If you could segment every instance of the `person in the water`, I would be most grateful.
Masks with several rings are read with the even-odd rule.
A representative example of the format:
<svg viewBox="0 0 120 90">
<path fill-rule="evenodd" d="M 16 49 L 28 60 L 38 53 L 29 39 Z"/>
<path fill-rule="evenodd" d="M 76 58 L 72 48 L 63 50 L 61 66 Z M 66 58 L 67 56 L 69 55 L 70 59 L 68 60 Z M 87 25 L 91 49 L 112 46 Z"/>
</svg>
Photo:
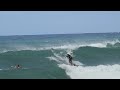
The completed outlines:
<svg viewBox="0 0 120 90">
<path fill-rule="evenodd" d="M 15 66 L 16 69 L 17 67 L 17 69 L 22 67 L 18 64 L 18 65 Z"/>
<path fill-rule="evenodd" d="M 14 66 L 11 66 L 11 68 L 15 69 L 19 69 L 23 67 L 18 64 Z"/>
</svg>

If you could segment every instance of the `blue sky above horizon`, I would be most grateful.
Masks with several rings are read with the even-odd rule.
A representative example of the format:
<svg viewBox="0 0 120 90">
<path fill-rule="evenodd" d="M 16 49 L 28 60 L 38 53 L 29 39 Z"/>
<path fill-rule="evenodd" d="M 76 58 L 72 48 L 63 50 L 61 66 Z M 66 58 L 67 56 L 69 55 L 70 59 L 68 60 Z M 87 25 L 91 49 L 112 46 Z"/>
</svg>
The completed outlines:
<svg viewBox="0 0 120 90">
<path fill-rule="evenodd" d="M 59 34 L 76 33 L 92 33 L 111 32 L 119 32 L 120 30 L 120 11 L 0 11 L 0 35 L 27 35 L 52 34 Z"/>
</svg>

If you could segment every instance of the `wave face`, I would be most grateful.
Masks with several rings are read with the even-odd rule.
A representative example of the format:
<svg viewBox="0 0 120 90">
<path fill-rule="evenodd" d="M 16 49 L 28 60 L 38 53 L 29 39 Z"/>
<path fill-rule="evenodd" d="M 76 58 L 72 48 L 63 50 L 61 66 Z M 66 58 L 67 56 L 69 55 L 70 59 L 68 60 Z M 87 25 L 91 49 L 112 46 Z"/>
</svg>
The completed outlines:
<svg viewBox="0 0 120 90">
<path fill-rule="evenodd" d="M 79 79 L 77 78 L 84 79 L 108 79 L 113 79 L 120 78 L 120 54 L 119 56 L 120 50 L 120 33 L 88 33 L 86 34 L 70 34 L 50 35 L 29 35 L 19 36 L 0 36 L 0 78 L 26 78 L 57 79 Z M 74 63 L 79 66 L 73 66 L 69 65 L 68 59 L 66 57 L 67 52 L 73 56 L 73 63 Z M 21 69 L 17 69 L 13 68 L 16 64 L 20 64 L 22 67 Z"/>
</svg>

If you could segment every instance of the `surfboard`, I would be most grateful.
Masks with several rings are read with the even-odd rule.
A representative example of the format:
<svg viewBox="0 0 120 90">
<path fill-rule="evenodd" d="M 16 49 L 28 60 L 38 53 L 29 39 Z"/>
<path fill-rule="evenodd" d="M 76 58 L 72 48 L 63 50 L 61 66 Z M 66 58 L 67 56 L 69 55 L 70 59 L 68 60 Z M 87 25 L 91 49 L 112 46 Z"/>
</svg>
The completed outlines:
<svg viewBox="0 0 120 90">
<path fill-rule="evenodd" d="M 71 66 L 80 66 L 75 64 L 74 64 Z"/>
<path fill-rule="evenodd" d="M 70 64 L 67 65 L 74 66 L 80 66 L 73 63 L 72 65 Z"/>
</svg>

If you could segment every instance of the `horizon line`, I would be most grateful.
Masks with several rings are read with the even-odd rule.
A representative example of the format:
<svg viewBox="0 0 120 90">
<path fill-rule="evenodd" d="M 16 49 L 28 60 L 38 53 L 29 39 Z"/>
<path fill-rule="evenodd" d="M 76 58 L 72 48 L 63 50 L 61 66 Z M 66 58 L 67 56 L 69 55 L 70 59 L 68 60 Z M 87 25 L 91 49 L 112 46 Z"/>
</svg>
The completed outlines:
<svg viewBox="0 0 120 90">
<path fill-rule="evenodd" d="M 91 34 L 104 33 L 120 33 L 120 32 L 85 32 L 83 33 L 55 33 L 43 34 L 19 34 L 13 35 L 15 34 L 11 35 L 0 35 L 1 36 L 26 36 L 39 35 L 59 35 L 72 34 Z"/>
</svg>

